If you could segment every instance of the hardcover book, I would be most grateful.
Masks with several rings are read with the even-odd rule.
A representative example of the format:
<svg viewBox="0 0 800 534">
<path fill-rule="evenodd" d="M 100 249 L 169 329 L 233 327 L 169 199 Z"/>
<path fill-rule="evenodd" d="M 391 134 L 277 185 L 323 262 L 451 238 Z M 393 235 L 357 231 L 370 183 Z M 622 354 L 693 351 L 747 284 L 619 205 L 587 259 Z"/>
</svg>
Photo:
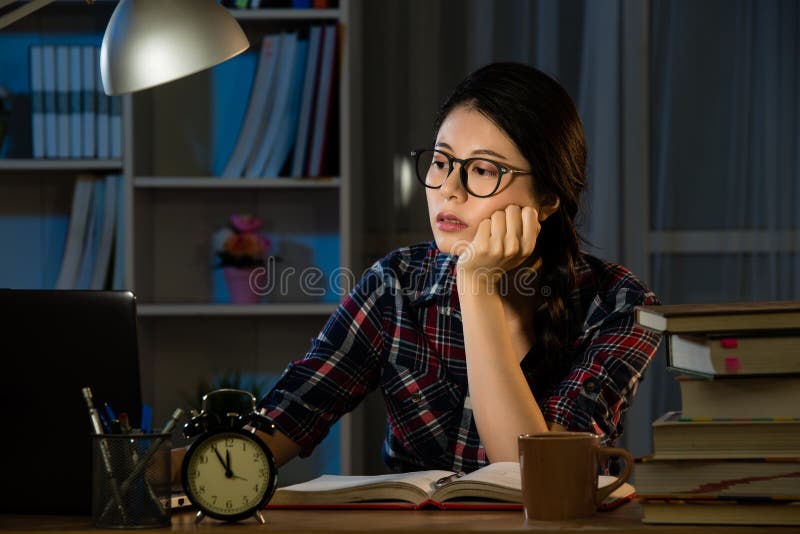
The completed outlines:
<svg viewBox="0 0 800 534">
<path fill-rule="evenodd" d="M 658 524 L 714 524 L 737 525 L 800 525 L 800 502 L 768 503 L 738 502 L 734 500 L 690 501 L 658 500 L 645 500 L 641 503 L 643 511 L 643 522 Z"/>
<path fill-rule="evenodd" d="M 728 375 L 752 375 L 800 373 L 800 335 L 738 336 L 710 336 L 673 334 L 668 337 L 669 366 L 679 370 L 715 376 Z"/>
<path fill-rule="evenodd" d="M 716 420 L 683 418 L 680 412 L 673 411 L 665 414 L 652 424 L 655 456 L 661 459 L 710 459 L 739 458 L 743 459 L 782 458 L 800 457 L 800 419 L 728 419 Z"/>
<path fill-rule="evenodd" d="M 800 376 L 766 377 L 730 377 L 710 379 L 678 375 L 677 380 L 681 389 L 682 409 L 682 417 L 692 419 L 751 419 L 770 418 L 775 419 L 800 418 Z"/>
<path fill-rule="evenodd" d="M 701 499 L 726 497 L 731 498 L 762 498 L 796 500 L 800 499 L 800 458 L 765 460 L 666 460 L 656 457 L 647 457 L 637 461 L 635 468 L 636 478 L 637 496 L 645 499 L 654 498 Z"/>
<path fill-rule="evenodd" d="M 692 332 L 738 332 L 772 330 L 800 330 L 800 301 L 775 301 L 773 302 L 750 302 L 719 304 L 687 304 L 640 306 L 635 308 L 635 319 L 638 324 L 656 331 L 673 333 Z"/>
<path fill-rule="evenodd" d="M 267 508 L 383 508 L 416 509 L 426 508 L 455 509 L 518 510 L 522 508 L 521 481 L 519 464 L 515 462 L 498 462 L 462 476 L 449 471 L 435 470 L 372 476 L 348 476 L 324 475 L 310 481 L 277 489 Z M 626 483 L 611 494 L 599 507 L 603 510 L 613 509 L 635 497 L 634 487 Z M 600 488 L 615 481 L 615 477 L 601 475 L 597 481 Z"/>
</svg>

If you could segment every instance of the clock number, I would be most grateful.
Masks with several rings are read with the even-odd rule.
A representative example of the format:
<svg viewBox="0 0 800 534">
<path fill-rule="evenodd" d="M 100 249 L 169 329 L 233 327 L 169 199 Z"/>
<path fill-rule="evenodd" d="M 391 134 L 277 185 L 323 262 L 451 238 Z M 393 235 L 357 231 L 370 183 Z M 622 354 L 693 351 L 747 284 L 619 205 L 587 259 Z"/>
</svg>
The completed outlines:
<svg viewBox="0 0 800 534">
<path fill-rule="evenodd" d="M 249 504 L 249 498 L 247 496 L 243 496 L 243 503 L 245 506 Z"/>
<path fill-rule="evenodd" d="M 267 477 L 269 473 L 268 469 L 266 468 L 261 468 L 259 471 L 260 475 L 264 477 Z"/>
<path fill-rule="evenodd" d="M 259 484 L 256 483 L 254 486 L 254 490 L 257 494 L 259 491 Z"/>
<path fill-rule="evenodd" d="M 207 455 L 203 455 L 199 456 L 199 462 L 200 464 L 204 464 L 208 463 L 208 459 Z"/>
<path fill-rule="evenodd" d="M 242 450 L 245 451 L 246 451 L 247 446 L 247 442 L 246 441 L 242 441 Z"/>
<path fill-rule="evenodd" d="M 232 448 L 234 445 L 234 439 L 232 438 L 226 438 L 225 441 L 225 447 L 228 448 Z"/>
<path fill-rule="evenodd" d="M 212 504 L 216 504 L 217 500 L 217 497 L 218 496 L 214 495 L 210 498 L 212 498 Z"/>
<path fill-rule="evenodd" d="M 205 487 L 204 485 L 200 485 L 198 488 L 198 492 L 201 493 L 205 493 Z"/>
<path fill-rule="evenodd" d="M 253 455 L 253 461 L 258 463 L 260 456 L 258 451 L 255 451 Z"/>
<path fill-rule="evenodd" d="M 227 500 L 225 505 L 227 509 L 231 509 L 233 507 L 233 503 L 232 500 Z"/>
</svg>

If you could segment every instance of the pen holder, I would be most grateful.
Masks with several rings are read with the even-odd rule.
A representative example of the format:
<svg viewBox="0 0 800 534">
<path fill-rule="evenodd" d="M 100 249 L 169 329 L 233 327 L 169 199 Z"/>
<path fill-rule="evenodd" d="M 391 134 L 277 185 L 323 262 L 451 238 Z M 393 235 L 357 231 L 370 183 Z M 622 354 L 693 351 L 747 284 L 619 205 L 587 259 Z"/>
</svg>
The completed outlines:
<svg viewBox="0 0 800 534">
<path fill-rule="evenodd" d="M 93 436 L 92 518 L 95 526 L 105 528 L 150 528 L 170 525 L 170 434 L 110 434 Z"/>
</svg>

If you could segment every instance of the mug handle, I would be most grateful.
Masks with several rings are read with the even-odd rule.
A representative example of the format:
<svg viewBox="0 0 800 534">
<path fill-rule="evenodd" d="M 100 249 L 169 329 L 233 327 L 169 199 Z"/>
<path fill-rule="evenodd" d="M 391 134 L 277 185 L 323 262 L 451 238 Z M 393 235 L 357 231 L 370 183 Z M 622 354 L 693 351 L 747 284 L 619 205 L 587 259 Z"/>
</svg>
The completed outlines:
<svg viewBox="0 0 800 534">
<path fill-rule="evenodd" d="M 630 453 L 626 450 L 621 448 L 599 447 L 597 450 L 598 462 L 603 463 L 602 461 L 614 456 L 624 457 L 625 465 L 623 473 L 618 477 L 616 481 L 609 485 L 598 489 L 595 498 L 595 504 L 599 506 L 610 494 L 628 480 L 631 474 L 633 463 L 633 459 Z"/>
</svg>

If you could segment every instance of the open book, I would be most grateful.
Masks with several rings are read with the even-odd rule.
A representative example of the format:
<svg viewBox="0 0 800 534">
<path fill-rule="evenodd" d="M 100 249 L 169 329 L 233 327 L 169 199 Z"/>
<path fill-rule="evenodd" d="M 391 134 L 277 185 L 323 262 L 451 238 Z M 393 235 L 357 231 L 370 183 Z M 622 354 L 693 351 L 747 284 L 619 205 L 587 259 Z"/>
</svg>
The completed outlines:
<svg viewBox="0 0 800 534">
<path fill-rule="evenodd" d="M 372 476 L 352 476 L 324 475 L 310 481 L 277 489 L 268 508 L 401 508 L 416 509 L 430 507 L 445 509 L 466 509 L 519 510 L 522 506 L 520 466 L 515 462 L 497 462 L 461 477 L 450 471 L 435 470 Z M 632 499 L 635 495 L 634 487 L 626 483 L 612 493 L 599 508 L 605 510 L 612 509 Z M 600 475 L 598 483 L 600 487 L 613 483 L 616 477 Z"/>
</svg>

